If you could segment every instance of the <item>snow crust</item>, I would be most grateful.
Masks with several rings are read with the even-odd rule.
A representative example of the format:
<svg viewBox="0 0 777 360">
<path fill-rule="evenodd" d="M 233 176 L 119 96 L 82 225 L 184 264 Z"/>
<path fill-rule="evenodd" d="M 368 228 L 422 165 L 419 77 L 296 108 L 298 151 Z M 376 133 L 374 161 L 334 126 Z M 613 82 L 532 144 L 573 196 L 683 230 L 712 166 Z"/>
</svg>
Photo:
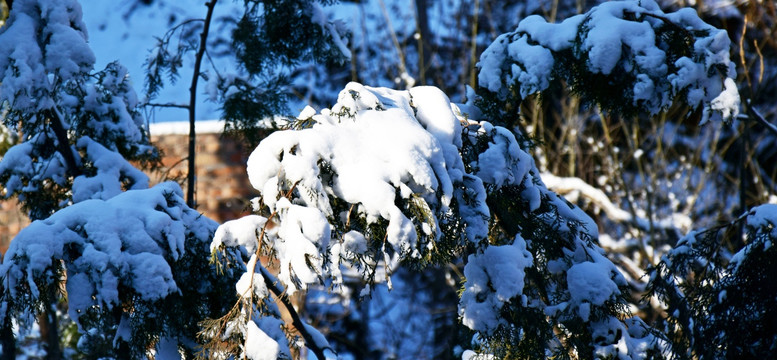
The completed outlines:
<svg viewBox="0 0 777 360">
<path fill-rule="evenodd" d="M 545 266 L 551 274 L 566 274 L 566 283 L 549 286 L 548 291 L 563 295 L 547 303 L 536 298 L 531 288 L 526 288 L 525 268 L 536 265 L 527 244 L 543 241 L 543 239 L 524 239 L 520 234 L 508 245 L 481 244 L 477 253 L 470 256 L 464 270 L 466 279 L 459 306 L 459 312 L 463 324 L 485 335 L 491 334 L 507 324 L 503 315 L 504 307 L 509 305 L 511 309 L 536 308 L 553 318 L 560 319 L 575 317 L 587 322 L 594 312 L 605 313 L 606 300 L 615 300 L 621 296 L 620 287 L 626 285 L 626 281 L 611 261 L 604 257 L 602 249 L 583 238 L 598 239 L 597 226 L 588 215 L 545 187 L 533 159 L 518 144 L 515 136 L 507 130 L 484 122 L 473 122 L 469 128 L 469 141 L 476 144 L 478 139 L 488 139 L 487 145 L 481 149 L 472 168 L 490 191 L 505 187 L 518 186 L 521 190 L 519 203 L 539 221 L 558 228 L 557 232 L 569 242 L 564 257 L 549 260 Z M 605 341 L 595 347 L 596 353 L 611 354 L 613 350 L 634 351 L 630 346 L 644 347 L 653 339 L 647 335 L 629 341 L 613 338 L 611 343 Z M 607 334 L 627 331 L 627 326 L 614 317 L 606 317 L 607 320 L 589 324 L 591 332 Z M 544 213 L 549 206 L 556 211 L 553 215 Z M 566 292 L 557 292 L 561 286 L 566 286 Z"/>
<path fill-rule="evenodd" d="M 461 360 L 494 360 L 496 356 L 489 354 L 480 354 L 475 352 L 471 350 L 465 350 L 462 354 Z"/>
<path fill-rule="evenodd" d="M 274 341 L 277 345 L 277 353 L 280 357 L 291 358 L 291 353 L 285 333 L 282 328 L 285 324 L 281 319 L 274 317 L 266 316 L 258 319 L 254 318 L 254 320 L 260 330 Z M 270 343 L 269 350 L 274 353 L 275 349 Z"/>
<path fill-rule="evenodd" d="M 61 154 L 57 153 L 44 156 L 36 145 L 46 143 L 48 138 L 53 137 L 53 134 L 39 133 L 31 136 L 30 140 L 13 146 L 9 149 L 0 161 L 0 173 L 7 175 L 5 183 L 6 197 L 9 197 L 15 193 L 30 193 L 38 191 L 43 183 L 47 180 L 59 185 L 64 185 L 66 181 L 66 167 L 65 162 Z M 24 200 L 23 194 L 19 200 Z"/>
<path fill-rule="evenodd" d="M 728 266 L 728 271 L 735 275 L 742 263 L 752 251 L 766 251 L 774 245 L 772 241 L 777 235 L 777 204 L 763 204 L 750 209 L 744 216 L 743 224 L 747 241 L 745 246 L 735 253 L 730 255 Z M 703 231 L 695 230 L 689 232 L 678 241 L 676 246 L 666 255 L 662 259 L 670 268 L 677 259 L 685 260 L 686 257 L 696 254 L 700 251 L 704 251 L 704 245 L 701 240 L 705 235 Z"/>
<path fill-rule="evenodd" d="M 167 122 L 160 122 L 149 124 L 149 134 L 154 136 L 167 135 L 189 135 L 189 121 L 169 121 Z M 214 134 L 223 132 L 225 127 L 226 122 L 223 120 L 202 120 L 196 122 L 195 130 L 197 134 Z"/>
<path fill-rule="evenodd" d="M 777 238 L 777 204 L 765 204 L 756 207 L 750 210 L 747 216 L 747 226 L 760 232 L 769 231 L 765 234 L 770 238 Z"/>
<path fill-rule="evenodd" d="M 364 235 L 357 231 L 351 230 L 343 235 L 343 245 L 342 243 L 343 250 L 355 254 L 364 254 L 368 248 L 367 240 Z"/>
<path fill-rule="evenodd" d="M 277 202 L 277 208 L 280 225 L 274 245 L 280 265 L 279 279 L 283 281 L 289 293 L 293 293 L 298 289 L 306 289 L 308 284 L 319 283 L 322 278 L 323 270 L 323 260 L 320 254 L 326 253 L 331 233 L 330 226 L 326 218 L 318 209 L 291 204 L 286 197 Z"/>
<path fill-rule="evenodd" d="M 238 281 L 235 285 L 235 289 L 237 293 L 241 298 L 250 299 L 255 296 L 259 300 L 263 300 L 269 296 L 269 292 L 260 271 L 256 271 L 256 266 L 261 266 L 261 264 L 257 265 L 258 257 L 253 253 L 246 267 L 249 271 L 244 272 Z"/>
<path fill-rule="evenodd" d="M 400 91 L 350 84 L 341 92 L 337 104 L 318 113 L 307 107 L 299 118 L 312 118 L 316 124 L 306 130 L 277 132 L 258 147 L 249 160 L 250 181 L 262 194 L 261 201 L 272 214 L 269 219 L 255 214 L 218 227 L 210 249 L 236 247 L 250 257 L 246 271 L 235 285 L 235 292 L 265 299 L 269 294 L 257 255 L 259 247 L 270 246 L 281 264 L 279 278 L 291 294 L 339 273 L 342 259 L 372 256 L 367 265 L 396 263 L 400 257 L 420 258 L 442 235 L 441 227 L 453 218 L 464 226 L 462 236 L 475 250 L 464 269 L 466 280 L 459 311 L 464 324 L 487 335 L 507 324 L 500 314 L 506 305 L 539 307 L 550 317 L 575 315 L 587 322 L 597 309 L 618 298 L 625 280 L 591 240 L 597 238 L 596 224 L 584 213 L 551 192 L 543 185 L 531 156 L 519 146 L 512 131 L 483 122 L 464 120 L 459 110 L 440 90 L 426 86 Z M 144 191 L 149 179 L 123 159 L 109 140 L 122 133 L 133 143 L 145 139 L 139 117 L 130 111 L 138 102 L 127 88 L 127 70 L 113 64 L 86 88 L 85 106 L 96 115 L 84 121 L 91 130 L 72 147 L 94 171 L 74 179 L 72 197 L 74 205 L 30 226 L 16 238 L 0 270 L 4 285 L 14 295 L 27 286 L 35 298 L 40 295 L 36 284 L 55 276 L 57 261 L 65 261 L 71 315 L 74 319 L 94 305 L 112 307 L 120 304 L 126 287 L 143 301 L 156 301 L 178 290 L 169 263 L 184 258 L 186 237 L 208 238 L 216 226 L 184 205 L 179 187 L 169 182 Z M 591 72 L 610 75 L 621 67 L 634 72 L 633 99 L 653 114 L 669 106 L 670 94 L 683 94 L 688 104 L 705 106 L 705 116 L 735 117 L 739 101 L 728 56 L 729 40 L 688 10 L 664 15 L 652 1 L 604 4 L 589 14 L 573 17 L 560 24 L 548 24 L 538 16 L 525 19 L 514 33 L 502 35 L 481 59 L 480 86 L 504 96 L 505 84 L 519 84 L 521 98 L 546 89 L 555 78 L 556 55 L 579 43 Z M 77 1 L 41 2 L 17 0 L 14 15 L 0 34 L 0 42 L 20 45 L 0 49 L 0 67 L 3 71 L 0 97 L 18 109 L 45 110 L 54 107 L 52 98 L 38 95 L 53 92 L 52 79 L 76 77 L 91 72 L 94 59 L 86 44 L 86 36 Z M 486 196 L 499 188 L 518 185 L 526 213 L 535 213 L 550 203 L 562 219 L 558 232 L 573 235 L 573 245 L 562 259 L 551 259 L 546 266 L 556 275 L 566 272 L 567 297 L 545 303 L 527 300 L 526 268 L 537 265 L 528 249 L 535 240 L 516 235 L 509 244 L 490 244 L 486 239 L 491 214 L 485 204 Z M 35 147 L 54 137 L 43 131 L 9 150 L 0 165 L 0 172 L 11 174 L 5 185 L 9 192 L 39 191 L 38 184 L 47 179 L 64 184 L 65 164 L 59 153 L 39 162 Z M 594 355 L 604 357 L 646 353 L 649 335 L 639 319 L 597 318 L 591 325 L 593 337 L 602 340 Z M 245 356 L 253 359 L 276 358 L 290 353 L 278 318 L 256 316 L 246 322 Z M 693 56 L 678 59 L 671 74 L 664 51 L 654 45 L 661 20 L 657 15 L 706 35 L 695 39 Z M 764 206 L 750 211 L 748 226 L 774 235 L 774 208 Z M 338 202 L 345 202 L 369 225 L 385 225 L 387 247 L 365 227 L 350 228 L 351 214 L 340 210 Z M 486 139 L 485 147 L 465 164 L 461 154 L 465 143 Z M 328 348 L 325 338 L 312 327 L 306 326 L 318 347 Z M 42 48 L 30 34 L 47 35 L 51 41 Z M 64 96 L 64 110 L 76 107 L 76 98 Z M 746 255 L 745 249 L 731 259 L 736 266 Z M 101 96 L 105 89 L 120 90 L 115 97 Z M 335 38 L 337 29 L 317 18 Z M 160 340 L 160 355 L 173 351 Z M 334 40 L 347 57 L 348 53 L 340 37 Z M 627 20 L 627 16 L 644 16 L 645 21 Z M 377 244 L 382 254 L 370 254 Z M 585 38 L 577 38 L 582 27 Z"/>
</svg>

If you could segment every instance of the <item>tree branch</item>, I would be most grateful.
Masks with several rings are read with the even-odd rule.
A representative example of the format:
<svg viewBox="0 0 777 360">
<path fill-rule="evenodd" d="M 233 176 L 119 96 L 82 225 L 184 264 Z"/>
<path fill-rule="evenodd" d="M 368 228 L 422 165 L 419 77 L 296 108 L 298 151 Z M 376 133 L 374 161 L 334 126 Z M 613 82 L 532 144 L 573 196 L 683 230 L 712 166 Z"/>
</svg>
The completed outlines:
<svg viewBox="0 0 777 360">
<path fill-rule="evenodd" d="M 318 359 L 322 360 L 326 359 L 323 349 L 315 341 L 291 303 L 286 295 L 282 285 L 278 285 L 278 280 L 262 266 L 259 267 L 264 280 L 265 284 L 287 309 L 292 318 L 292 323 L 296 329 L 300 332 L 308 347 L 311 349 Z"/>
<path fill-rule="evenodd" d="M 768 122 L 763 116 L 758 110 L 751 106 L 748 106 L 748 112 L 752 118 L 766 127 L 773 135 L 777 136 L 777 126 L 774 125 Z"/>
<path fill-rule="evenodd" d="M 167 104 L 153 103 L 146 103 L 145 105 L 153 107 L 173 108 L 190 109 L 190 105 L 175 104 L 165 103 Z"/>
<path fill-rule="evenodd" d="M 547 172 L 540 174 L 542 180 L 548 189 L 554 191 L 560 195 L 565 196 L 573 192 L 579 192 L 579 195 L 592 203 L 602 210 L 610 220 L 619 223 L 627 223 L 642 231 L 649 232 L 651 227 L 649 218 L 638 217 L 631 213 L 616 206 L 603 191 L 592 186 L 581 179 L 576 177 L 559 177 Z M 689 229 L 681 229 L 677 227 L 671 222 L 659 222 L 652 225 L 657 229 L 664 231 L 670 231 L 680 236 Z M 682 214 L 676 213 L 675 216 L 681 216 L 686 223 L 691 223 L 691 219 Z"/>
<path fill-rule="evenodd" d="M 188 149 L 189 155 L 187 183 L 187 205 L 192 208 L 195 208 L 195 147 L 196 143 L 195 120 L 195 111 L 197 88 L 202 60 L 206 50 L 208 33 L 215 5 L 217 0 L 212 0 L 206 3 L 207 13 L 204 22 L 203 30 L 201 34 L 199 47 L 196 55 L 191 84 L 190 88 L 189 115 L 189 145 Z"/>
<path fill-rule="evenodd" d="M 69 173 L 74 176 L 80 175 L 83 173 L 81 168 L 78 164 L 69 143 L 67 132 L 64 127 L 60 116 L 56 109 L 48 109 L 43 111 L 43 115 L 48 119 L 57 139 L 58 144 L 57 147 L 58 152 L 63 155 Z"/>
<path fill-rule="evenodd" d="M 4 350 L 2 354 L 0 354 L 0 360 L 14 360 L 16 357 L 16 341 L 13 333 L 12 324 L 12 318 L 10 314 L 10 310 L 6 309 L 4 316 L 0 321 L 0 344 Z"/>
</svg>

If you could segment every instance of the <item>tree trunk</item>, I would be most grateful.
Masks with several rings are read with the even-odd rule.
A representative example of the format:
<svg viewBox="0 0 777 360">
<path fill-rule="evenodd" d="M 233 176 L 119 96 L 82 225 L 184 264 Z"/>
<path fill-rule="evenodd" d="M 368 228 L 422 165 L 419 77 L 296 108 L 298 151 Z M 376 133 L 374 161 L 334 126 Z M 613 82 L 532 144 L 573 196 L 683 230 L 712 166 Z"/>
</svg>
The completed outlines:
<svg viewBox="0 0 777 360">
<path fill-rule="evenodd" d="M 123 360 L 132 360 L 132 354 L 129 345 L 124 338 L 115 342 L 114 352 L 116 356 L 116 359 Z M 124 310 L 121 306 L 115 306 L 112 310 L 112 315 L 116 325 L 120 327 L 121 322 Z"/>
<path fill-rule="evenodd" d="M 0 325 L 0 346 L 2 346 L 2 354 L 0 354 L 0 360 L 11 360 L 15 359 L 16 349 L 16 345 L 13 333 L 12 326 L 12 319 L 7 314 Z"/>
<path fill-rule="evenodd" d="M 13 4 L 13 0 L 5 0 L 5 1 L 9 12 L 9 14 Z"/>
<path fill-rule="evenodd" d="M 52 302 L 45 307 L 44 313 L 39 316 L 39 323 L 41 339 L 45 344 L 46 348 L 46 360 L 58 360 L 62 358 L 62 353 L 59 344 L 58 319 L 56 312 L 56 301 L 52 300 Z M 53 295 L 50 299 L 56 299 L 56 290 L 53 290 Z"/>
<path fill-rule="evenodd" d="M 416 21 L 417 31 L 419 35 L 418 40 L 419 66 L 419 74 L 421 85 L 428 85 L 432 79 L 433 73 L 431 66 L 431 34 L 428 19 L 428 5 L 427 0 L 415 0 L 416 14 Z"/>
<path fill-rule="evenodd" d="M 67 168 L 69 174 L 75 177 L 81 175 L 83 173 L 78 161 L 76 159 L 76 155 L 71 148 L 68 136 L 67 131 L 63 125 L 64 120 L 60 116 L 56 108 L 54 108 L 44 111 L 43 115 L 49 119 L 49 123 L 54 132 L 58 142 L 57 149 L 64 158 Z"/>
<path fill-rule="evenodd" d="M 0 324 L 0 346 L 2 346 L 2 354 L 0 354 L 0 360 L 11 360 L 15 359 L 16 349 L 16 345 L 12 327 L 12 319 L 7 313 Z M 13 4 L 13 0 L 5 0 L 9 13 Z M 1 256 L 0 260 L 2 260 Z"/>
</svg>

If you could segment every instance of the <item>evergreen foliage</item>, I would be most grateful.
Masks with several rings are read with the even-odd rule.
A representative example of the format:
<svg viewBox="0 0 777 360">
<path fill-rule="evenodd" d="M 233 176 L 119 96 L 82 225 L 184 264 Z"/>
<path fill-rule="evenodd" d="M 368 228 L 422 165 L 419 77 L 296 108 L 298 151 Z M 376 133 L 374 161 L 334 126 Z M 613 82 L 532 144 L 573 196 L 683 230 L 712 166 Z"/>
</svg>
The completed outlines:
<svg viewBox="0 0 777 360">
<path fill-rule="evenodd" d="M 65 288 L 69 314 L 83 334 L 78 343 L 78 350 L 90 356 L 128 358 L 141 358 L 151 349 L 164 350 L 163 345 L 179 349 L 192 356 L 198 349 L 195 336 L 199 331 L 197 322 L 191 320 L 215 316 L 227 311 L 235 297 L 232 291 L 236 279 L 234 266 L 227 266 L 219 275 L 204 255 L 217 224 L 185 206 L 180 188 L 175 183 L 164 183 L 150 189 L 125 192 L 108 200 L 87 200 L 61 210 L 45 220 L 34 222 L 14 239 L 0 271 L 4 286 L 3 301 L 12 317 L 28 323 L 28 313 L 36 312 L 56 299 L 47 299 L 48 294 L 59 294 L 60 279 L 67 279 Z M 55 291 L 47 291 L 53 286 Z"/>
<path fill-rule="evenodd" d="M 125 68 L 114 61 L 100 71 L 93 71 L 94 56 L 88 46 L 80 5 L 75 1 L 16 1 L 8 21 L 0 31 L 0 43 L 17 45 L 0 49 L 0 93 L 5 125 L 21 136 L 19 143 L 10 147 L 0 163 L 0 176 L 6 197 L 17 196 L 31 218 L 36 221 L 15 239 L 2 264 L 3 304 L 1 309 L 4 351 L 13 356 L 9 332 L 13 320 L 27 326 L 40 313 L 56 328 L 54 306 L 64 297 L 81 334 L 78 344 L 80 352 L 89 356 L 139 357 L 168 337 L 176 337 L 171 346 L 182 344 L 182 351 L 192 354 L 197 328 L 190 320 L 222 312 L 234 297 L 224 286 L 231 288 L 235 281 L 227 274 L 218 276 L 202 254 L 216 225 L 183 205 L 176 185 L 168 184 L 149 190 L 145 194 L 157 192 L 159 202 L 138 206 L 145 196 L 138 192 L 125 192 L 148 188 L 148 177 L 128 161 L 152 166 L 158 159 L 157 150 L 150 144 L 144 121 L 137 108 L 138 102 Z M 134 221 L 131 215 L 136 209 L 160 211 L 165 215 L 135 214 Z M 143 235 L 162 247 L 144 249 Z M 49 356 L 57 356 L 57 338 L 48 347 Z M 145 278 L 153 273 L 161 277 Z"/>
<path fill-rule="evenodd" d="M 207 91 L 210 99 L 221 105 L 226 123 L 226 131 L 247 141 L 252 147 L 258 144 L 265 120 L 288 113 L 287 104 L 290 98 L 289 83 L 290 70 L 303 61 L 331 61 L 342 62 L 351 55 L 345 45 L 346 30 L 339 22 L 329 22 L 321 8 L 329 2 L 305 0 L 281 1 L 250 0 L 244 2 L 243 14 L 237 19 L 218 19 L 230 29 L 228 36 L 208 40 L 207 55 L 212 67 L 209 71 L 204 71 L 202 77 L 209 82 Z M 152 99 L 164 85 L 166 76 L 170 82 L 175 82 L 184 63 L 184 54 L 196 50 L 200 41 L 198 37 L 202 26 L 201 21 L 186 21 L 176 26 L 160 39 L 147 61 L 146 93 Z M 228 63 L 233 72 L 219 70 L 221 62 Z"/>
<path fill-rule="evenodd" d="M 660 354 L 659 343 L 639 318 L 620 321 L 627 316 L 624 298 L 625 280 L 596 244 L 596 225 L 578 208 L 545 189 L 530 156 L 520 148 L 512 132 L 485 122 L 466 120 L 438 89 L 421 87 L 402 92 L 350 83 L 340 94 L 339 103 L 315 116 L 304 111 L 300 120 L 313 126 L 273 133 L 259 145 L 249 160 L 248 171 L 252 183 L 263 195 L 256 210 L 268 218 L 255 215 L 223 226 L 225 237 L 217 235 L 213 249 L 231 245 L 250 255 L 260 247 L 279 260 L 279 279 L 291 290 L 303 290 L 319 282 L 343 292 L 343 272 L 352 268 L 367 283 L 362 295 L 378 282 L 387 281 L 399 262 L 417 268 L 469 255 L 464 271 L 466 278 L 459 306 L 462 322 L 486 340 L 481 350 L 500 356 L 610 357 L 625 351 L 646 359 Z M 393 142 L 393 154 L 382 153 L 387 137 L 405 136 L 408 140 Z M 580 285 L 581 279 L 593 276 L 590 284 Z M 469 160 L 465 166 L 461 154 L 467 154 Z"/>
<path fill-rule="evenodd" d="M 775 266 L 774 256 L 775 226 L 774 205 L 762 205 L 751 210 L 734 222 L 702 231 L 695 231 L 682 238 L 674 249 L 668 253 L 651 273 L 650 291 L 661 298 L 668 305 L 666 327 L 669 343 L 672 347 L 673 358 L 682 359 L 757 358 L 770 356 L 775 350 L 776 330 L 774 274 Z M 745 247 L 732 246 L 741 229 L 744 230 Z"/>
<path fill-rule="evenodd" d="M 71 1 L 52 4 L 33 1 L 17 1 L 7 22 L 0 32 L 0 43 L 18 45 L 13 47 L 5 46 L 0 54 L 0 68 L 2 72 L 0 100 L 6 110 L 3 120 L 5 125 L 21 135 L 21 143 L 10 148 L 0 164 L 0 180 L 5 188 L 5 197 L 18 196 L 32 219 L 42 219 L 68 204 L 77 193 L 69 192 L 75 178 L 82 177 L 104 182 L 111 181 L 131 187 L 136 183 L 143 183 L 145 175 L 120 174 L 114 179 L 94 179 L 95 168 L 112 164 L 85 163 L 82 157 L 87 143 L 94 142 L 125 159 L 153 163 L 157 158 L 156 150 L 149 144 L 143 121 L 137 109 L 137 99 L 130 85 L 126 70 L 117 63 L 111 63 L 104 70 L 93 72 L 94 56 L 88 45 L 79 3 Z"/>
<path fill-rule="evenodd" d="M 483 297 L 485 284 L 477 284 L 473 273 L 467 273 L 470 267 L 490 265 L 476 265 L 480 251 L 470 256 L 465 271 L 467 279 L 459 308 L 465 325 L 479 331 L 486 342 L 481 350 L 501 358 L 574 358 L 575 354 L 581 358 L 617 358 L 623 352 L 642 359 L 660 358 L 660 342 L 650 334 L 648 326 L 635 316 L 620 322 L 629 315 L 625 307 L 627 292 L 624 279 L 596 243 L 598 232 L 594 223 L 578 208 L 545 189 L 531 158 L 522 156 L 521 161 L 529 161 L 532 167 L 525 175 L 499 184 L 484 178 L 487 192 L 487 200 L 495 224 L 489 234 L 490 244 L 482 253 L 487 254 L 490 248 L 504 244 L 523 247 L 529 262 L 525 270 L 523 293 L 506 301 L 500 311 L 495 314 L 500 319 L 498 328 L 472 326 L 468 322 L 468 292 L 472 290 L 476 297 Z M 497 287 L 495 295 L 499 296 L 498 282 L 502 274 L 486 271 L 489 277 L 488 288 Z M 581 277 L 604 276 L 586 285 L 580 285 Z M 590 293 L 582 295 L 580 286 L 591 286 Z M 492 132 L 490 136 L 510 134 L 503 130 Z M 510 260 L 520 263 L 519 258 Z M 511 143 L 517 146 L 513 138 Z"/>
<path fill-rule="evenodd" d="M 668 110 L 686 106 L 702 118 L 736 121 L 739 103 L 726 33 L 706 24 L 690 9 L 665 14 L 652 0 L 610 2 L 554 25 L 534 15 L 523 20 L 515 31 L 500 36 L 481 57 L 477 91 L 470 89 L 469 104 L 453 104 L 440 89 L 422 86 L 401 91 L 349 82 L 332 107 L 318 111 L 308 107 L 284 129 L 258 142 L 256 129 L 261 120 L 286 111 L 288 70 L 302 62 L 348 58 L 342 25 L 327 20 L 316 1 L 244 1 L 245 11 L 234 23 L 228 48 L 218 48 L 238 66 L 235 74 L 203 72 L 212 99 L 222 104 L 229 130 L 239 131 L 257 146 L 248 161 L 249 180 L 261 196 L 252 201 L 254 214 L 218 226 L 185 204 L 179 186 L 167 182 L 146 190 L 149 180 L 127 160 L 155 161 L 156 153 L 148 141 L 126 71 L 117 62 L 95 73 L 77 1 L 18 0 L 0 34 L 0 43 L 19 41 L 19 49 L 0 48 L 1 102 L 7 111 L 6 124 L 22 134 L 23 143 L 11 147 L 0 163 L 0 178 L 8 196 L 18 195 L 36 221 L 16 237 L 0 268 L 0 314 L 4 347 L 13 321 L 26 325 L 66 295 L 68 310 L 80 333 L 75 357 L 137 358 L 141 357 L 282 359 L 298 357 L 303 346 L 322 359 L 347 346 L 332 344 L 290 303 L 292 294 L 323 292 L 347 301 L 369 296 L 401 267 L 414 271 L 447 264 L 463 269 L 456 312 L 462 325 L 455 338 L 473 338 L 461 358 L 658 359 L 766 358 L 777 350 L 777 289 L 774 284 L 777 206 L 765 205 L 752 209 L 731 223 L 687 234 L 651 269 L 645 300 L 654 296 L 667 311 L 650 324 L 631 312 L 633 277 L 609 259 L 600 244 L 598 225 L 584 210 L 548 188 L 530 152 L 542 148 L 514 126 L 523 115 L 526 97 L 567 87 L 583 101 L 628 121 L 665 120 Z M 206 48 L 198 21 L 188 21 L 165 34 L 148 60 L 147 94 L 151 96 L 180 73 L 186 51 Z M 679 229 L 657 225 L 650 207 L 646 219 L 628 218 L 640 231 L 676 235 Z M 351 315 L 346 331 L 364 330 L 363 320 Z M 625 163 L 643 172 L 638 154 Z"/>
<path fill-rule="evenodd" d="M 331 60 L 341 62 L 347 59 L 350 54 L 340 38 L 346 34 L 345 29 L 337 23 L 329 23 L 321 9 L 320 5 L 327 5 L 327 1 L 294 0 L 290 1 L 267 0 L 246 0 L 246 9 L 233 32 L 233 47 L 238 65 L 245 73 L 244 77 L 231 79 L 220 79 L 218 87 L 222 90 L 224 117 L 228 122 L 227 129 L 244 137 L 251 146 L 256 146 L 260 139 L 254 134 L 260 134 L 260 121 L 288 112 L 286 105 L 289 99 L 288 84 L 288 69 L 304 61 L 313 61 L 324 62 Z"/>
</svg>

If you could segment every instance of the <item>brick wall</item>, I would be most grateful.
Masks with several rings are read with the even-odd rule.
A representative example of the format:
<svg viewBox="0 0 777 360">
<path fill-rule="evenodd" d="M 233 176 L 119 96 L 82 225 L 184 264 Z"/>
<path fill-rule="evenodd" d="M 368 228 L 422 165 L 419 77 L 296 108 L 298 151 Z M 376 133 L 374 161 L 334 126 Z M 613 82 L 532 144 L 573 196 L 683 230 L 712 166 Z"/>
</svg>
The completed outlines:
<svg viewBox="0 0 777 360">
<path fill-rule="evenodd" d="M 20 230 L 28 225 L 29 221 L 25 214 L 21 210 L 17 200 L 12 199 L 0 202 L 0 252 L 4 254 L 10 241 Z"/>
<path fill-rule="evenodd" d="M 247 209 L 251 198 L 257 195 L 256 191 L 251 187 L 246 174 L 246 161 L 251 149 L 246 149 L 236 140 L 219 134 L 224 124 L 219 122 L 207 122 L 202 124 L 198 123 L 198 132 L 196 144 L 196 209 L 208 217 L 220 223 L 248 214 Z M 185 158 L 188 154 L 188 132 L 182 130 L 188 128 L 188 124 L 168 124 L 151 125 L 151 140 L 164 154 L 162 168 L 149 174 L 152 185 L 161 181 L 170 180 L 178 181 L 186 193 L 185 179 L 187 168 Z M 0 252 L 4 253 L 9 243 L 20 230 L 30 223 L 14 199 L 0 202 Z"/>
<path fill-rule="evenodd" d="M 246 172 L 246 163 L 249 152 L 236 140 L 213 133 L 197 134 L 195 164 L 196 162 L 196 197 L 197 209 L 205 215 L 219 222 L 234 219 L 247 213 L 245 210 L 249 204 L 249 200 L 256 195 L 248 180 Z M 152 140 L 164 154 L 163 161 L 163 168 L 151 174 L 152 183 L 156 183 L 167 179 L 178 180 L 185 192 L 186 187 L 185 178 L 187 170 L 187 163 L 184 159 L 188 154 L 188 135 L 168 134 L 166 135 L 152 135 Z"/>
</svg>

